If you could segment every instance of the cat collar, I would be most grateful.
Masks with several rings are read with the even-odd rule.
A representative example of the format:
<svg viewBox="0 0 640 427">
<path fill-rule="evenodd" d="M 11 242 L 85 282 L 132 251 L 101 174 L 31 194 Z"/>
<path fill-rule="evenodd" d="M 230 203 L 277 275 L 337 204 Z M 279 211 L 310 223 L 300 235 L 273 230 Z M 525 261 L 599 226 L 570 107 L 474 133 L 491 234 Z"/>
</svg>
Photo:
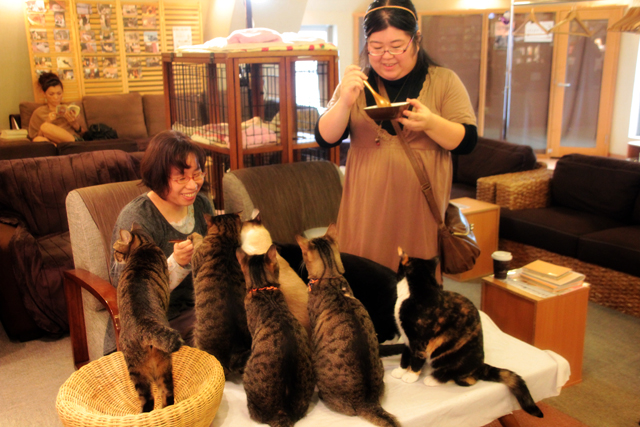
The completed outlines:
<svg viewBox="0 0 640 427">
<path fill-rule="evenodd" d="M 279 290 L 279 288 L 274 286 L 268 286 L 266 287 L 258 288 L 254 288 L 249 291 L 249 293 L 252 293 L 260 291 L 271 290 Z"/>
<path fill-rule="evenodd" d="M 309 279 L 308 288 L 308 292 L 311 292 L 312 290 L 312 285 L 316 285 L 318 283 L 319 279 Z"/>
</svg>

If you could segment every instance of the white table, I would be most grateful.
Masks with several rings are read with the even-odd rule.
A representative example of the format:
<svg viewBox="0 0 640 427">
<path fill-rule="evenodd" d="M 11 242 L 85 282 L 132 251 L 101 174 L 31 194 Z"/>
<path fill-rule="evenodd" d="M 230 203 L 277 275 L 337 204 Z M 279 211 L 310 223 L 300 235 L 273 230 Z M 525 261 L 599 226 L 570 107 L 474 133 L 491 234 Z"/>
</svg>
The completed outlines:
<svg viewBox="0 0 640 427">
<path fill-rule="evenodd" d="M 403 427 L 421 426 L 442 427 L 479 427 L 521 408 L 504 384 L 481 381 L 470 387 L 462 387 L 451 383 L 429 388 L 422 381 L 424 375 L 415 383 L 407 384 L 391 376 L 391 371 L 399 366 L 400 356 L 384 357 L 386 391 L 381 403 L 386 410 L 395 415 Z M 569 379 L 570 371 L 568 361 L 552 351 L 541 350 L 503 333 L 486 314 L 481 312 L 485 349 L 485 362 L 491 365 L 512 370 L 524 378 L 535 401 L 559 395 L 562 387 Z M 211 426 L 256 426 L 261 425 L 250 419 L 246 403 L 246 397 L 242 384 L 227 382 L 219 409 Z M 320 401 L 315 393 L 307 415 L 295 425 L 301 427 L 335 426 L 372 427 L 370 423 L 358 417 L 350 417 L 331 411 Z"/>
</svg>

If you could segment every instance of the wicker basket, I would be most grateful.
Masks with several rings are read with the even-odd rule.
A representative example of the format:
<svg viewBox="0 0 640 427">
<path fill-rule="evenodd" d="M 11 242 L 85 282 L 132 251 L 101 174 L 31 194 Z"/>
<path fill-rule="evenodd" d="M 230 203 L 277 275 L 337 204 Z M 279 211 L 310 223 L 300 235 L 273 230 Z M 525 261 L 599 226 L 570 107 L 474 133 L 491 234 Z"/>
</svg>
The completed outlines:
<svg viewBox="0 0 640 427">
<path fill-rule="evenodd" d="M 140 402 L 128 373 L 122 352 L 118 352 L 91 362 L 74 373 L 69 378 L 61 387 L 57 396 L 56 408 L 64 426 L 92 427 L 97 426 L 209 426 L 215 416 L 221 401 L 225 381 L 222 367 L 215 357 L 203 351 L 183 345 L 180 350 L 173 355 L 173 369 L 175 396 L 175 404 L 162 409 L 159 408 L 161 401 L 157 388 L 153 385 L 156 407 L 152 412 L 140 413 Z"/>
</svg>

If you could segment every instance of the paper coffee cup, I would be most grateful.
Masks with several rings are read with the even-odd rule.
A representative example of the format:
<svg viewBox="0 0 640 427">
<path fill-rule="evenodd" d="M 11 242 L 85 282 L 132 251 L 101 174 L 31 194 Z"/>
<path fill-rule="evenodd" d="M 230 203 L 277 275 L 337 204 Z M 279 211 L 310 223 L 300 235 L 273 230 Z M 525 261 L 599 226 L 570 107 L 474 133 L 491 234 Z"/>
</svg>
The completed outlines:
<svg viewBox="0 0 640 427">
<path fill-rule="evenodd" d="M 510 262 L 512 259 L 512 253 L 505 251 L 496 251 L 491 254 L 493 260 L 494 278 L 503 280 L 507 278 L 507 274 L 510 267 Z"/>
</svg>

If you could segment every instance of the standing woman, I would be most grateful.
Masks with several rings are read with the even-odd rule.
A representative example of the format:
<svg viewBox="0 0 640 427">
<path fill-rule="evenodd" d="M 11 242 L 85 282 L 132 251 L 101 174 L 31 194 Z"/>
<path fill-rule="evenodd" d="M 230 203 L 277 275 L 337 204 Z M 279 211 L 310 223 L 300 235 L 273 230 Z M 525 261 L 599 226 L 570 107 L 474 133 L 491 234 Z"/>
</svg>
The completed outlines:
<svg viewBox="0 0 640 427">
<path fill-rule="evenodd" d="M 29 137 L 34 141 L 49 141 L 55 143 L 70 142 L 82 140 L 81 136 L 83 131 L 82 127 L 77 117 L 77 113 L 68 109 L 63 116 L 58 116 L 56 112 L 58 105 L 61 105 L 63 96 L 63 86 L 61 81 L 55 73 L 48 72 L 39 76 L 38 83 L 45 95 L 47 103 L 34 111 L 29 122 Z"/>
<path fill-rule="evenodd" d="M 118 238 L 120 229 L 130 230 L 134 222 L 140 225 L 163 251 L 167 257 L 170 279 L 171 296 L 167 316 L 172 327 L 180 332 L 186 344 L 191 345 L 193 325 L 195 320 L 194 303 L 194 293 L 190 264 L 194 249 L 191 240 L 186 240 L 189 234 L 196 232 L 204 236 L 207 232 L 207 225 L 203 214 L 214 214 L 212 205 L 207 197 L 201 192 L 206 178 L 202 169 L 206 161 L 205 152 L 185 135 L 176 131 L 163 131 L 155 136 L 150 142 L 141 162 L 142 184 L 148 187 L 150 191 L 139 196 L 126 205 L 120 213 L 113 231 L 111 246 L 111 281 L 116 287 L 124 265 L 114 261 L 113 245 Z M 105 355 L 115 350 L 115 339 L 110 322 L 104 344 Z M 177 240 L 181 242 L 171 243 Z"/>
<path fill-rule="evenodd" d="M 411 257 L 430 258 L 438 255 L 437 224 L 422 193 L 419 182 L 390 121 L 375 123 L 363 109 L 376 104 L 369 90 L 364 90 L 363 80 L 367 80 L 379 93 L 378 78 L 392 102 L 409 101 L 412 107 L 398 121 L 403 129 L 404 138 L 414 151 L 429 177 L 440 211 L 444 215 L 449 199 L 452 181 L 451 152 L 462 154 L 472 151 L 477 141 L 476 121 L 467 91 L 455 73 L 434 63 L 420 44 L 421 39 L 415 7 L 410 0 L 375 0 L 369 7 L 364 19 L 365 47 L 361 55 L 363 70 L 355 65 L 349 65 L 325 112 L 316 126 L 316 139 L 322 147 L 335 146 L 349 135 L 351 142 L 347 160 L 345 183 L 337 223 L 341 251 L 369 258 L 396 271 L 398 264 L 397 247 L 401 246 Z"/>
</svg>

